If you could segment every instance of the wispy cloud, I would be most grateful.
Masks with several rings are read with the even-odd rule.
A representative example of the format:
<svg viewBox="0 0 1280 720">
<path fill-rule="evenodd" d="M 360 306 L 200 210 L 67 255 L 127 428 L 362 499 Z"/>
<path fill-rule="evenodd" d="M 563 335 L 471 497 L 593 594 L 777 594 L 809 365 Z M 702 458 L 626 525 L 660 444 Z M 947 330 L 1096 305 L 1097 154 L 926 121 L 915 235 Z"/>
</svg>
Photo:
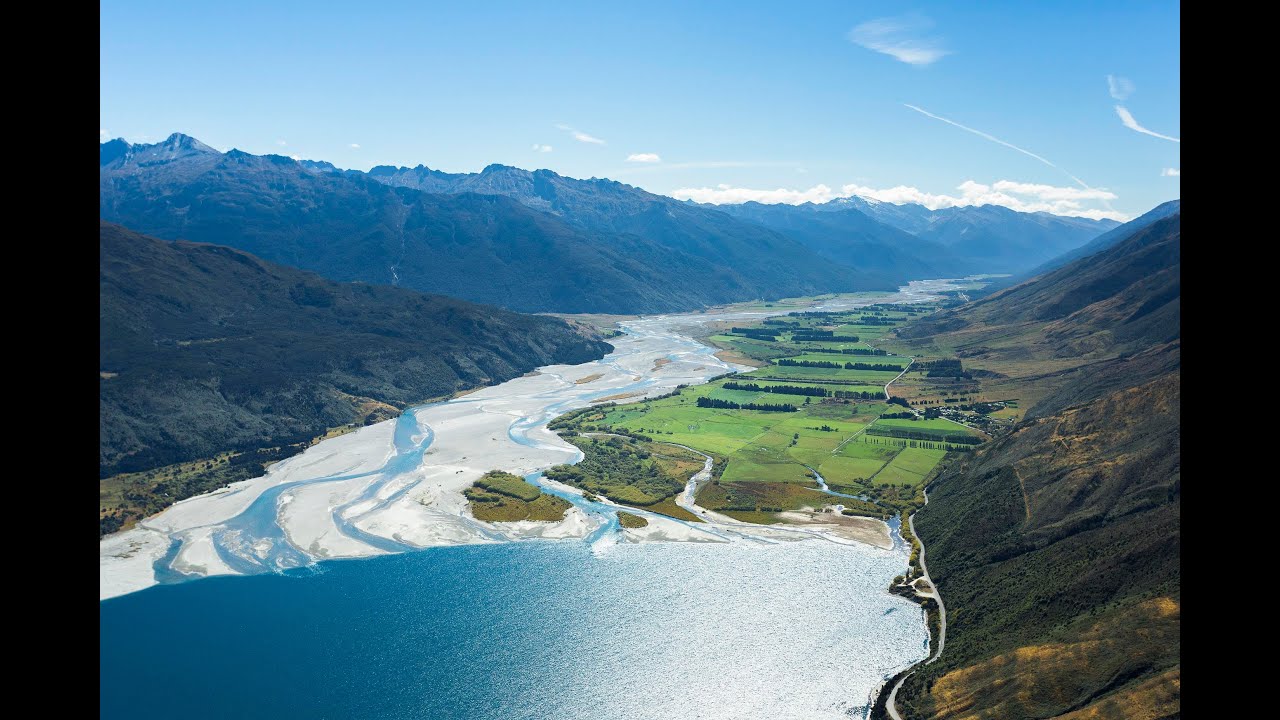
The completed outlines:
<svg viewBox="0 0 1280 720">
<path fill-rule="evenodd" d="M 287 143 L 284 139 L 280 139 L 275 142 L 279 146 L 287 146 Z"/>
<path fill-rule="evenodd" d="M 1139 124 L 1130 112 L 1124 106 L 1116 105 L 1115 109 L 1124 126 L 1137 132 L 1177 143 L 1180 143 L 1180 139 L 1155 132 L 1146 128 Z"/>
<path fill-rule="evenodd" d="M 848 34 L 850 41 L 868 49 L 888 55 L 902 62 L 919 66 L 928 65 L 949 54 L 936 39 L 922 36 L 935 25 L 932 20 L 918 13 L 900 16 L 875 19 L 856 25 Z"/>
<path fill-rule="evenodd" d="M 964 125 L 944 117 L 934 114 L 914 105 L 904 104 L 908 108 L 919 113 L 951 125 L 971 133 L 995 143 L 1006 147 L 1033 158 L 1044 164 L 1065 174 L 1082 187 L 1087 189 L 1090 187 L 1085 182 L 1043 157 L 984 132 Z"/>
<path fill-rule="evenodd" d="M 348 146 L 352 149 L 357 149 L 355 150 L 361 149 L 361 145 L 357 143 L 352 143 Z"/>
<path fill-rule="evenodd" d="M 557 129 L 567 132 L 576 140 L 583 143 L 603 145 L 607 143 L 602 139 L 598 138 L 576 129 L 566 124 L 561 123 L 556 125 Z"/>
<path fill-rule="evenodd" d="M 1112 98 L 1118 100 L 1126 100 L 1136 89 L 1135 85 L 1128 79 L 1123 77 L 1108 74 L 1107 77 L 1109 92 Z"/>
<path fill-rule="evenodd" d="M 109 138 L 109 131 L 106 129 L 100 129 L 100 142 L 106 142 Z"/>
<path fill-rule="evenodd" d="M 627 162 L 640 163 L 660 163 L 661 159 L 659 155 L 655 153 L 632 153 L 626 158 Z"/>
<path fill-rule="evenodd" d="M 553 151 L 553 147 L 551 145 L 547 145 L 536 143 L 532 145 L 532 150 L 535 152 L 545 153 L 549 153 Z"/>
<path fill-rule="evenodd" d="M 769 204 L 802 204 L 806 202 L 822 203 L 841 198 L 856 196 L 876 201 L 896 204 L 915 203 L 933 209 L 970 206 L 995 205 L 1022 212 L 1047 212 L 1056 215 L 1097 219 L 1127 220 L 1129 216 L 1108 208 L 1086 207 L 1086 203 L 1108 202 L 1118 197 L 1106 189 L 1065 187 L 1001 180 L 988 185 L 968 179 L 957 187 L 958 195 L 928 193 L 915 187 L 901 185 L 890 188 L 877 188 L 848 183 L 837 189 L 821 184 L 805 189 L 751 189 L 722 184 L 715 187 L 681 188 L 670 193 L 677 199 L 716 204 L 736 204 L 751 201 Z"/>
<path fill-rule="evenodd" d="M 1164 168 L 1161 172 L 1161 177 L 1180 177 L 1180 168 Z"/>
</svg>

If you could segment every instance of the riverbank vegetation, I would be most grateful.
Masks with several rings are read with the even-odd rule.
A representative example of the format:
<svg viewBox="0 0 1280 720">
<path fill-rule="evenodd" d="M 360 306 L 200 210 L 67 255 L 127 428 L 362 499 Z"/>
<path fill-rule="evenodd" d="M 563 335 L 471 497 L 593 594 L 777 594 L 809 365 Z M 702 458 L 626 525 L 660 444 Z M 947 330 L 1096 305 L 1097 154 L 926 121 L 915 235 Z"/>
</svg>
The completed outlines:
<svg viewBox="0 0 1280 720">
<path fill-rule="evenodd" d="M 647 527 L 649 524 L 648 520 L 643 517 L 630 513 L 618 511 L 617 514 L 621 527 L 631 529 L 637 529 Z"/>
<path fill-rule="evenodd" d="M 557 522 L 564 519 L 564 514 L 572 505 L 566 500 L 543 492 L 520 477 L 503 471 L 490 471 L 475 482 L 472 487 L 464 491 L 472 514 L 476 519 L 488 522 L 513 522 L 526 520 L 550 522 Z"/>
<path fill-rule="evenodd" d="M 577 464 L 556 466 L 543 473 L 546 478 L 570 485 L 596 496 L 603 496 L 616 503 L 634 506 L 687 521 L 700 521 L 695 516 L 677 505 L 673 500 L 684 488 L 688 478 L 703 467 L 704 459 L 695 453 L 669 444 L 654 442 L 639 434 L 631 435 L 613 434 L 575 435 L 571 429 L 565 439 L 583 450 L 583 460 Z M 590 410 L 576 415 L 578 419 L 589 418 L 600 413 Z M 557 427 L 566 429 L 562 421 Z"/>
</svg>

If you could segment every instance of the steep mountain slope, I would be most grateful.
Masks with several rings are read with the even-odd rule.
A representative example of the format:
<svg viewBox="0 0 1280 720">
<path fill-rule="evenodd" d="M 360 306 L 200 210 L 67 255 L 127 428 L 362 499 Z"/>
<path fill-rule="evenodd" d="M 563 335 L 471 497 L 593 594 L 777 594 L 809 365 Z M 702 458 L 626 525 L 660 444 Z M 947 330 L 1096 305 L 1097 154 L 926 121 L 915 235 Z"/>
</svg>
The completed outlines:
<svg viewBox="0 0 1280 720">
<path fill-rule="evenodd" d="M 1135 219 L 1106 232 L 1085 244 L 1033 268 L 1005 278 L 999 278 L 984 288 L 980 294 L 990 294 L 1015 285 L 1063 266 L 1071 262 L 1102 251 L 1140 230 L 1176 213 L 1180 213 L 1180 200 L 1174 200 L 1162 204 Z"/>
<path fill-rule="evenodd" d="M 446 297 L 381 286 L 336 283 L 306 272 L 263 261 L 241 251 L 221 246 L 156 240 L 104 222 L 100 228 L 100 462 L 102 476 L 146 470 L 232 451 L 247 451 L 305 441 L 335 426 L 385 417 L 408 404 L 515 377 L 544 364 L 583 362 L 603 356 L 611 346 L 553 317 L 521 315 Z"/>
<path fill-rule="evenodd" d="M 930 504 L 915 517 L 915 529 L 927 548 L 929 569 L 949 608 L 947 642 L 940 659 L 909 676 L 896 698 L 901 713 L 914 718 L 1177 717 L 1180 710 L 1180 528 L 1180 214 L 1175 214 L 1135 232 L 1106 249 L 1019 286 L 921 321 L 900 334 L 911 347 L 934 352 L 944 348 L 963 358 L 966 367 L 996 378 L 983 393 L 1034 402 L 1025 419 L 985 448 L 947 470 L 930 486 Z"/>
<path fill-rule="evenodd" d="M 1070 262 L 1096 253 L 1108 248 L 1139 230 L 1149 226 L 1162 219 L 1180 213 L 1180 199 L 1163 203 L 1135 219 L 1106 232 L 1082 246 L 1067 252 L 1029 271 L 1026 277 L 1033 277 L 1065 265 Z"/>
<path fill-rule="evenodd" d="M 256 156 L 234 150 L 224 154 L 179 134 L 153 147 L 114 141 L 101 146 L 100 217 L 167 239 L 185 239 L 231 245 L 270 260 L 313 270 L 334 279 L 393 284 L 526 310 L 628 312 L 670 311 L 729 301 L 867 289 L 875 284 L 861 273 L 829 262 L 791 239 L 720 213 L 684 210 L 680 203 L 638 202 L 640 191 L 607 181 L 574 181 L 502 167 L 479 175 L 473 189 L 440 195 L 319 163 L 303 164 L 283 156 Z M 545 184 L 563 196 L 593 182 L 619 198 L 617 210 L 601 206 L 587 219 L 577 212 L 575 222 L 496 192 L 509 183 L 523 183 L 547 196 Z"/>
<path fill-rule="evenodd" d="M 1053 357 L 1084 357 L 1140 350 L 1177 339 L 1179 331 L 1180 293 L 1180 213 L 1140 229 L 1111 248 L 1069 264 L 1036 279 L 966 305 L 928 317 L 900 333 L 904 337 L 924 337 L 946 332 L 953 341 L 961 337 L 971 353 L 986 348 L 974 344 L 983 339 L 995 339 L 1015 327 L 1024 337 L 1012 351 L 1023 356 L 1037 348 Z"/>
<path fill-rule="evenodd" d="M 760 224 L 786 234 L 833 261 L 857 267 L 869 273 L 874 273 L 901 284 L 913 279 L 959 276 L 982 269 L 977 265 L 956 255 L 944 246 L 915 236 L 910 233 L 882 223 L 855 209 L 817 211 L 814 205 L 761 204 L 754 201 L 737 205 L 723 205 L 718 208 L 728 214 Z"/>
</svg>

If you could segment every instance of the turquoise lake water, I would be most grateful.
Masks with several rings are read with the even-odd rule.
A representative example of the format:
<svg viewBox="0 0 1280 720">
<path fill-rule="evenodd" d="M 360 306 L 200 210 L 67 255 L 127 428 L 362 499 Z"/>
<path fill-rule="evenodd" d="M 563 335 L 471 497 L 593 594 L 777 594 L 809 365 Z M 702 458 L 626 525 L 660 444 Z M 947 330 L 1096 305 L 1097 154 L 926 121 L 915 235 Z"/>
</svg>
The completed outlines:
<svg viewBox="0 0 1280 720">
<path fill-rule="evenodd" d="M 324 562 L 297 575 L 263 574 L 161 586 L 101 602 L 101 715 L 105 718 L 471 718 L 487 720 L 531 718 L 859 718 L 870 694 L 884 677 L 925 655 L 927 640 L 917 607 L 883 590 L 906 565 L 906 552 L 810 540 L 772 544 L 596 543 L 594 548 L 579 541 L 539 541 L 432 549 L 370 559 Z"/>
</svg>

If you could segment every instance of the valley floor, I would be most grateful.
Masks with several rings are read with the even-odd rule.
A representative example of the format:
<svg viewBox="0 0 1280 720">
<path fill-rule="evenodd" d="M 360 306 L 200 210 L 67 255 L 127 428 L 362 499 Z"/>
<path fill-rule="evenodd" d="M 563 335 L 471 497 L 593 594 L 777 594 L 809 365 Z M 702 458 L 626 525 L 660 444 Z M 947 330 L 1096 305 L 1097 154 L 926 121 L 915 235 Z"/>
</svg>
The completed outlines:
<svg viewBox="0 0 1280 720">
<path fill-rule="evenodd" d="M 603 528 L 616 526 L 616 515 L 599 512 L 574 488 L 543 479 L 543 488 L 575 502 L 561 523 L 483 523 L 471 517 L 462 491 L 488 470 L 500 469 L 529 476 L 554 465 L 576 461 L 581 452 L 545 428 L 552 417 L 609 398 L 622 404 L 668 393 L 679 385 L 698 385 L 717 375 L 751 369 L 726 362 L 712 354 L 716 351 L 692 338 L 708 322 L 745 322 L 798 309 L 793 305 L 681 315 L 649 317 L 623 322 L 626 335 L 613 339 L 616 351 L 599 361 L 573 366 L 548 366 L 533 374 L 444 402 L 412 409 L 397 418 L 327 440 L 271 467 L 265 475 L 178 503 L 129 530 L 106 537 L 100 544 L 100 596 L 105 598 L 139 590 L 154 584 L 222 574 L 288 571 L 328 558 L 368 556 L 432 546 L 500 542 L 530 538 L 597 538 Z M 837 542 L 855 542 L 856 533 L 842 526 L 760 526 L 734 522 L 687 523 L 628 507 L 649 521 L 648 527 L 625 529 L 625 540 L 728 541 L 746 536 L 779 539 L 825 538 Z M 821 308 L 853 307 L 877 302 L 914 302 L 948 286 L 945 281 L 925 281 L 881 297 L 826 298 L 811 305 Z"/>
</svg>

